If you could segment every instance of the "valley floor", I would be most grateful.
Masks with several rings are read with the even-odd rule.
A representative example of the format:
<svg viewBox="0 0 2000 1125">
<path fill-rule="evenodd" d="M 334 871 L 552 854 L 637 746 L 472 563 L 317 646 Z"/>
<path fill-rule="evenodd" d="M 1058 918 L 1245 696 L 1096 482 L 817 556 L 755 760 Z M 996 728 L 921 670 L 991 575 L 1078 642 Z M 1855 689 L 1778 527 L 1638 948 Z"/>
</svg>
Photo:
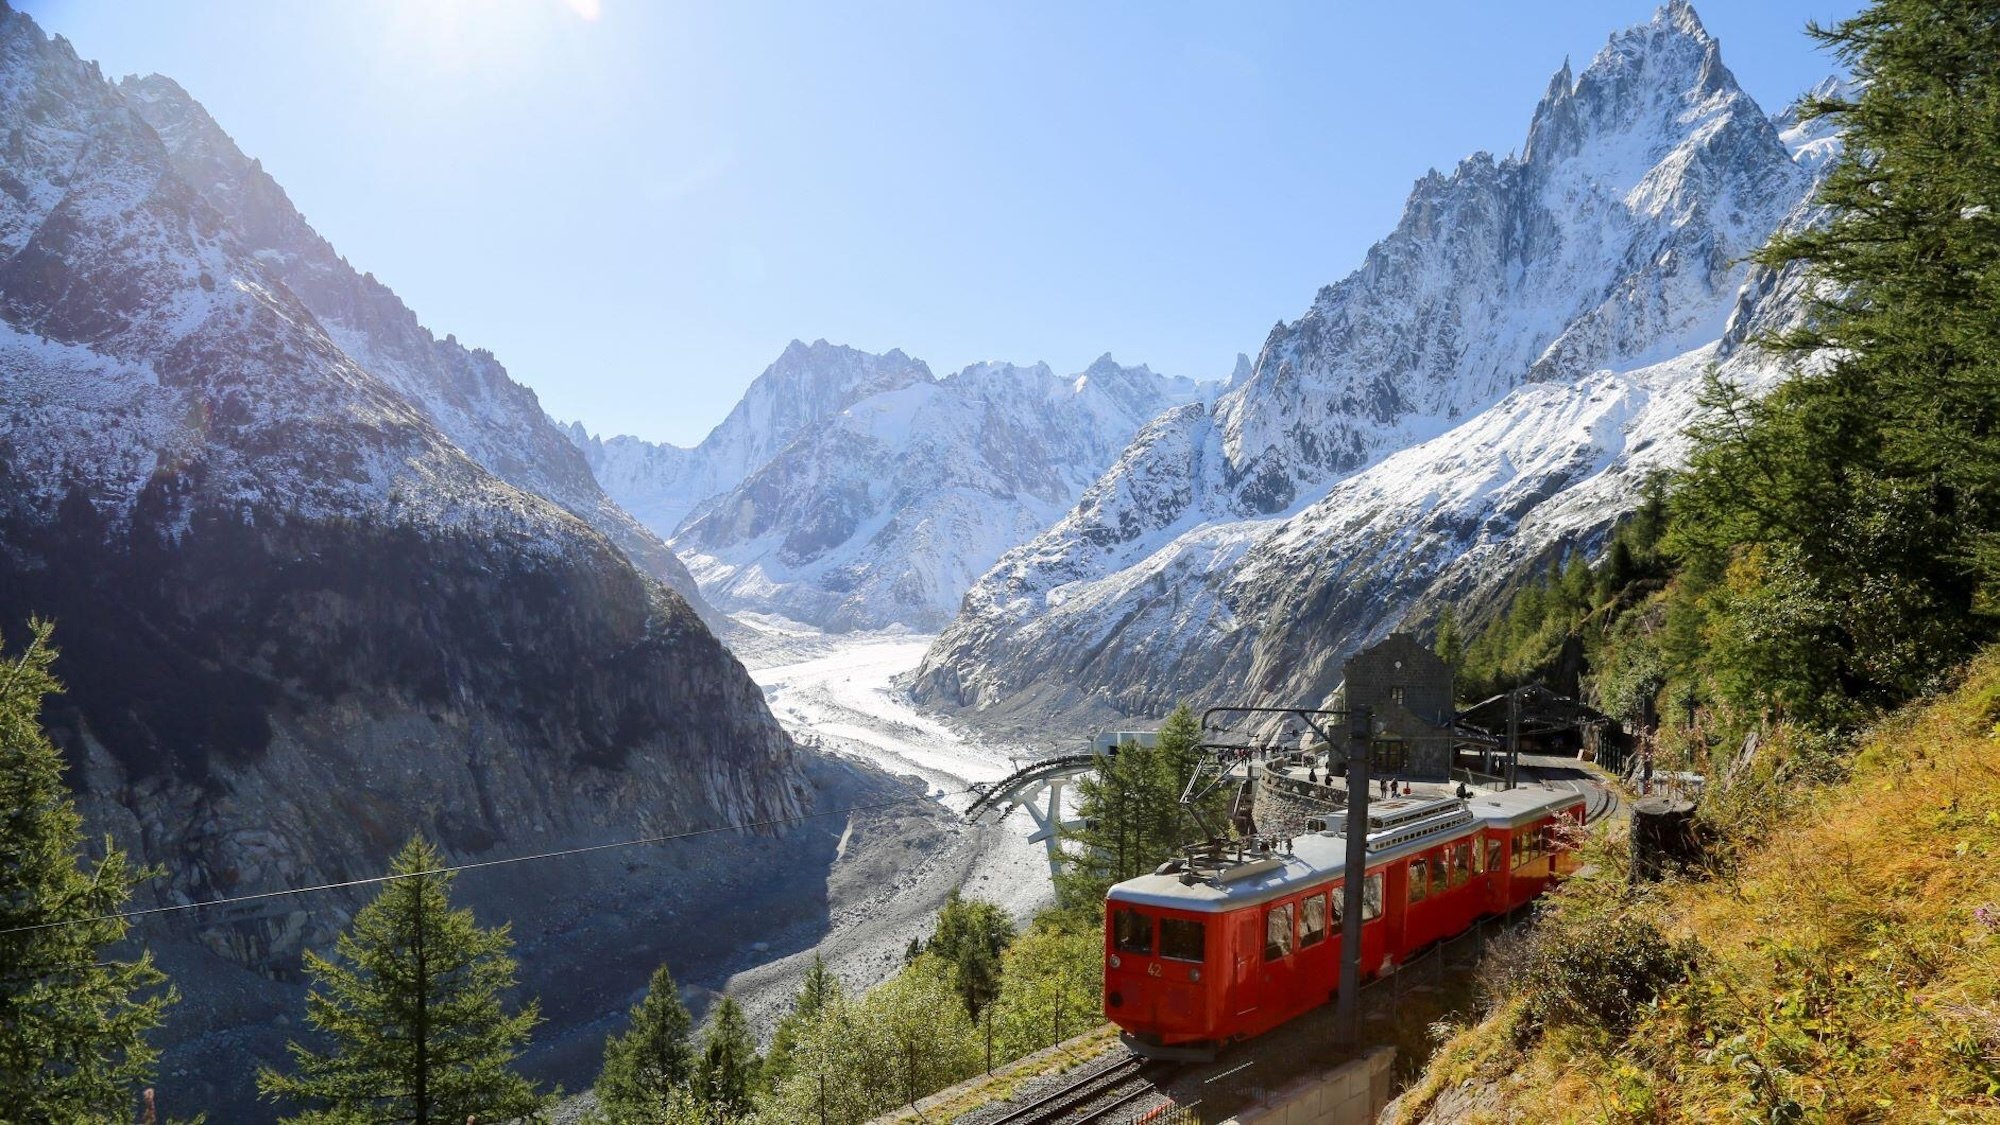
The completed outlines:
<svg viewBox="0 0 2000 1125">
<path fill-rule="evenodd" d="M 915 709 L 895 686 L 894 679 L 915 667 L 933 638 L 908 632 L 827 634 L 782 619 L 745 615 L 730 643 L 766 693 L 773 713 L 802 742 L 824 753 L 855 758 L 890 774 L 920 779 L 932 797 L 905 816 L 851 817 L 829 884 L 830 927 L 817 945 L 738 973 L 726 986 L 764 1029 L 781 1014 L 805 966 L 818 951 L 851 989 L 873 986 L 899 968 L 910 938 L 927 936 L 936 911 L 951 890 L 998 903 L 1021 923 L 1053 898 L 1043 846 L 1028 841 L 1032 824 L 1019 813 L 997 824 L 966 825 L 954 815 L 967 806 L 969 783 L 999 779 L 1029 747 L 985 741 Z M 1078 741 L 1090 732 L 1063 732 Z"/>
</svg>

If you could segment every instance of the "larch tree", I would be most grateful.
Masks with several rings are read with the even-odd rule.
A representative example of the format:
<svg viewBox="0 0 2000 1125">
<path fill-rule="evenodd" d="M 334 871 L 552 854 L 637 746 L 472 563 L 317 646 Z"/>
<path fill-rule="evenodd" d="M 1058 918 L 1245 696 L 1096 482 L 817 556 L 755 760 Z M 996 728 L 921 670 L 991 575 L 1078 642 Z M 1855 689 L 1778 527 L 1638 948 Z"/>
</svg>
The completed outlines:
<svg viewBox="0 0 2000 1125">
<path fill-rule="evenodd" d="M 125 960 L 106 954 L 128 936 L 127 922 L 106 917 L 125 908 L 136 882 L 145 877 L 107 837 L 95 859 L 83 854 L 82 819 L 62 781 L 64 762 L 39 725 L 42 699 L 61 690 L 50 669 L 55 657 L 48 623 L 34 622 L 26 649 L 0 664 L 0 1122 L 131 1121 L 140 1086 L 150 1079 L 158 1055 L 145 1039 L 174 997 L 147 953 Z"/>
<path fill-rule="evenodd" d="M 595 1087 L 602 1115 L 616 1125 L 648 1125 L 671 1116 L 676 1107 L 687 1100 L 696 1075 L 697 1055 L 691 1038 L 692 1018 L 666 965 L 655 970 L 644 999 L 631 1010 L 628 1030 L 607 1040 L 601 1072 Z"/>
<path fill-rule="evenodd" d="M 1766 344 L 1810 363 L 1809 370 L 1759 401 L 1718 380 L 1711 384 L 1689 471 L 1673 492 L 1670 546 L 1711 589 L 1702 655 L 1721 696 L 1748 711 L 1768 710 L 1819 727 L 1842 727 L 1932 689 L 2000 624 L 2000 15 L 1993 4 L 1949 0 L 1878 0 L 1855 16 L 1811 33 L 1852 68 L 1857 87 L 1805 103 L 1804 114 L 1838 124 L 1843 145 L 1817 197 L 1827 221 L 1779 235 L 1759 256 L 1766 265 L 1801 269 L 1814 286 L 1803 325 Z"/>
<path fill-rule="evenodd" d="M 971 1019 L 977 1021 L 981 1011 L 1000 990 L 1001 955 L 1016 935 L 1012 921 L 998 904 L 964 897 L 954 887 L 939 914 L 936 927 L 926 949 L 949 967 L 954 985 Z"/>
<path fill-rule="evenodd" d="M 1163 722 L 1154 747 L 1122 747 L 1077 782 L 1079 828 L 1063 832 L 1070 844 L 1057 877 L 1058 900 L 1067 908 L 1091 911 L 1099 910 L 1105 890 L 1114 883 L 1152 870 L 1202 833 L 1197 819 L 1179 801 L 1202 758 L 1200 722 L 1188 707 L 1182 705 Z M 1224 831 L 1231 792 L 1223 785 L 1201 800 L 1196 809 L 1214 831 Z"/>
<path fill-rule="evenodd" d="M 431 844 L 417 837 L 395 857 L 386 889 L 356 915 L 350 931 L 340 936 L 333 959 L 308 951 L 304 963 L 313 983 L 307 999 L 307 1021 L 328 1041 L 325 1049 L 293 1042 L 291 1072 L 263 1069 L 257 1080 L 263 1097 L 307 1107 L 291 1120 L 319 1125 L 365 1121 L 441 1125 L 462 1125 L 471 1115 L 488 1122 L 537 1117 L 552 1101 L 512 1069 L 539 1018 L 535 1002 L 510 1013 L 506 996 L 516 985 L 508 927 L 481 928 L 467 909 L 451 909 L 448 893 L 452 881 Z"/>
<path fill-rule="evenodd" d="M 806 969 L 788 1012 L 778 1021 L 765 1062 L 763 1075 L 767 1088 L 774 1090 L 793 1072 L 795 1054 L 802 1038 L 821 1013 L 843 996 L 842 987 L 819 953 L 815 952 L 811 963 Z"/>
<path fill-rule="evenodd" d="M 731 996 L 723 995 L 703 1036 L 696 1092 L 701 1100 L 724 1116 L 739 1117 L 751 1111 L 753 1095 L 759 1087 L 762 1060 L 742 1008 Z"/>
</svg>

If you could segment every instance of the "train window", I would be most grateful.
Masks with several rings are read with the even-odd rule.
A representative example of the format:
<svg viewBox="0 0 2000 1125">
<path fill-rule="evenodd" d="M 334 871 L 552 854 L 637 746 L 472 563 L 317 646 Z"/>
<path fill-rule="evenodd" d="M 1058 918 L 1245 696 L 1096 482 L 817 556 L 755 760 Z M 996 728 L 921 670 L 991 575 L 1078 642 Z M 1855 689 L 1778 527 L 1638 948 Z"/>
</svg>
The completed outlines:
<svg viewBox="0 0 2000 1125">
<path fill-rule="evenodd" d="M 1266 960 L 1274 960 L 1290 955 L 1294 949 L 1295 937 L 1293 926 L 1295 907 L 1290 903 L 1272 907 L 1267 915 L 1265 954 Z"/>
<path fill-rule="evenodd" d="M 1384 874 L 1376 873 L 1367 876 L 1363 886 L 1363 909 L 1362 914 L 1364 922 L 1376 919 L 1382 915 L 1384 898 Z"/>
<path fill-rule="evenodd" d="M 1474 837 L 1469 844 L 1472 875 L 1484 874 L 1485 866 L 1486 845 L 1481 837 Z"/>
<path fill-rule="evenodd" d="M 1326 937 L 1327 923 L 1326 896 L 1316 893 L 1302 900 L 1300 919 L 1300 939 L 1299 944 L 1301 948 L 1319 943 Z"/>
<path fill-rule="evenodd" d="M 1341 924 L 1344 918 L 1345 898 L 1344 884 L 1334 884 L 1328 894 L 1330 905 L 1330 917 L 1333 924 L 1337 925 Z"/>
<path fill-rule="evenodd" d="M 1452 849 L 1452 860 L 1449 879 L 1450 886 L 1455 887 L 1462 886 L 1471 879 L 1473 847 L 1471 843 L 1459 843 Z"/>
<path fill-rule="evenodd" d="M 1430 869 L 1430 889 L 1433 894 L 1442 894 L 1448 885 L 1447 871 L 1448 863 L 1448 849 L 1441 849 L 1430 855 L 1428 861 Z"/>
<path fill-rule="evenodd" d="M 1489 872 L 1498 873 L 1503 869 L 1503 842 L 1498 839 L 1488 838 L 1485 843 L 1486 857 L 1486 868 Z"/>
<path fill-rule="evenodd" d="M 1427 896 L 1427 868 L 1424 860 L 1420 858 L 1411 861 L 1408 866 L 1408 901 L 1413 904 L 1423 901 Z"/>
<path fill-rule="evenodd" d="M 1205 961 L 1205 925 L 1202 921 L 1162 917 L 1160 924 L 1160 954 L 1163 958 L 1195 962 Z"/>
<path fill-rule="evenodd" d="M 1130 908 L 1120 907 L 1114 916 L 1114 941 L 1117 949 L 1124 952 L 1143 954 L 1150 954 L 1152 950 L 1153 928 L 1152 919 L 1148 916 Z"/>
</svg>

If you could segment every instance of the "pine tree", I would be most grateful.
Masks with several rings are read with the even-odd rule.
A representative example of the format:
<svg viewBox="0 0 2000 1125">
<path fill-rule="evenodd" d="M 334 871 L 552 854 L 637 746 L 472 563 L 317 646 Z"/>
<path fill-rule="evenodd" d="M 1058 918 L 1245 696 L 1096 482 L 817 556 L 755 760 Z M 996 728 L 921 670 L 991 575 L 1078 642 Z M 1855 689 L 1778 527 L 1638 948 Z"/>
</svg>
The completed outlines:
<svg viewBox="0 0 2000 1125">
<path fill-rule="evenodd" d="M 603 1064 L 595 1089 L 602 1114 L 615 1125 L 648 1125 L 672 1114 L 673 1107 L 686 1097 L 696 1076 L 697 1057 L 691 1040 L 692 1018 L 666 965 L 654 971 L 645 998 L 631 1009 L 628 1030 L 607 1040 Z"/>
<path fill-rule="evenodd" d="M 1791 381 L 1760 402 L 1712 381 L 1689 473 L 1673 493 L 1671 546 L 1713 575 L 1709 654 L 1720 690 L 1750 711 L 1765 706 L 1817 724 L 1844 724 L 1929 689 L 1973 648 L 1994 635 L 2000 586 L 2000 204 L 2000 25 L 1991 5 L 1947 0 L 1879 0 L 1857 16 L 1813 33 L 1866 80 L 1858 95 L 1811 100 L 1804 113 L 1838 122 L 1845 143 L 1818 196 L 1831 221 L 1777 237 L 1759 258 L 1772 266 L 1802 265 L 1818 285 L 1804 326 L 1769 343 L 1784 352 L 1812 356 L 1824 369 Z"/>
<path fill-rule="evenodd" d="M 796 1050 L 808 1027 L 832 1004 L 842 997 L 843 992 L 839 981 L 828 968 L 820 954 L 816 952 L 802 979 L 790 1009 L 779 1021 L 774 1031 L 764 1068 L 767 1088 L 775 1089 L 794 1071 Z"/>
<path fill-rule="evenodd" d="M 1155 748 L 1123 747 L 1078 781 L 1078 810 L 1084 827 L 1064 832 L 1065 839 L 1077 845 L 1067 852 L 1057 879 L 1058 898 L 1066 907 L 1094 911 L 1100 908 L 1105 890 L 1114 883 L 1151 870 L 1201 834 L 1197 817 L 1190 817 L 1179 801 L 1201 760 L 1199 720 L 1184 705 L 1170 715 L 1159 731 Z M 1221 786 L 1200 803 L 1198 818 L 1223 832 L 1230 793 Z"/>
<path fill-rule="evenodd" d="M 507 927 L 480 928 L 469 910 L 451 910 L 447 893 L 452 881 L 430 843 L 416 837 L 397 855 L 390 870 L 396 878 L 355 917 L 351 930 L 338 939 L 335 959 L 306 953 L 306 971 L 313 980 L 306 1020 L 332 1042 L 328 1051 L 292 1042 L 293 1073 L 262 1070 L 257 1082 L 264 1097 L 313 1107 L 291 1120 L 315 1123 L 360 1121 L 458 1125 L 474 1114 L 483 1120 L 504 1121 L 536 1115 L 552 1102 L 511 1069 L 539 1018 L 537 1003 L 510 1014 L 502 998 L 516 983 Z"/>
<path fill-rule="evenodd" d="M 727 1115 L 739 1116 L 750 1111 L 753 1091 L 758 1088 L 762 1061 L 742 1009 L 734 999 L 726 995 L 720 1001 L 714 1016 L 704 1034 L 698 1078 L 697 1094 L 705 1103 Z"/>
<path fill-rule="evenodd" d="M 1433 652 L 1456 674 L 1460 669 L 1465 659 L 1465 641 L 1461 632 L 1454 607 L 1447 605 L 1440 609 L 1434 632 Z"/>
<path fill-rule="evenodd" d="M 99 919 L 124 907 L 142 873 L 106 838 L 98 860 L 82 856 L 82 819 L 62 782 L 63 761 L 38 724 L 42 699 L 62 689 L 49 672 L 55 656 L 47 623 L 34 622 L 26 651 L 0 665 L 0 1122 L 131 1121 L 138 1087 L 151 1077 L 157 1054 L 145 1039 L 174 997 L 147 953 L 133 960 L 110 960 L 103 951 L 127 937 L 126 922 Z"/>
<path fill-rule="evenodd" d="M 950 967 L 953 982 L 972 1020 L 977 1021 L 982 1010 L 1000 990 L 1001 955 L 1015 936 L 1014 926 L 1004 910 L 994 903 L 963 898 L 955 887 L 941 910 L 928 950 Z"/>
</svg>

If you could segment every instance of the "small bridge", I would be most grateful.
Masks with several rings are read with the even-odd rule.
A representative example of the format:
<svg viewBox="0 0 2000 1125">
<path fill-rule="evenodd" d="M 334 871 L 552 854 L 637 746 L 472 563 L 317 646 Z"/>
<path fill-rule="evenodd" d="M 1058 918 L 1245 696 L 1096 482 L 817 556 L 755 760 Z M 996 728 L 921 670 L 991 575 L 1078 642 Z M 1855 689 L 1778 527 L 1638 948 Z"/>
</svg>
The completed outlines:
<svg viewBox="0 0 2000 1125">
<path fill-rule="evenodd" d="M 1115 755 L 1121 747 L 1150 747 L 1156 744 L 1155 732 L 1104 732 L 1095 737 L 1086 751 L 1062 752 L 1024 762 L 1011 773 L 992 783 L 974 783 L 971 787 L 977 794 L 963 815 L 972 822 L 993 811 L 1001 819 L 1016 806 L 1026 809 L 1036 828 L 1028 841 L 1044 845 L 1052 873 L 1057 872 L 1061 851 L 1060 832 L 1082 828 L 1082 822 L 1063 819 L 1062 795 L 1069 780 L 1095 769 L 1103 758 Z"/>
</svg>

